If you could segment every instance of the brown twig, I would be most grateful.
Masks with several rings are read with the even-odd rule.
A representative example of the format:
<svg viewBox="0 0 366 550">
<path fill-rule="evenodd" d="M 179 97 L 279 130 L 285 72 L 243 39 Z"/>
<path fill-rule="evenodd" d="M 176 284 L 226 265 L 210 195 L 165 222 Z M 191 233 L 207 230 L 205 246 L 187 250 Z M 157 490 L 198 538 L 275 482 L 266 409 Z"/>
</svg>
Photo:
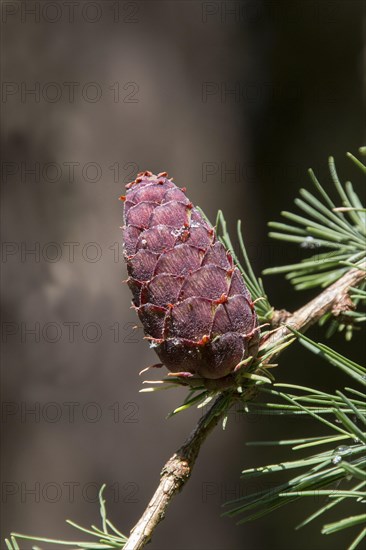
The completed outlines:
<svg viewBox="0 0 366 550">
<path fill-rule="evenodd" d="M 161 472 L 159 485 L 141 518 L 132 530 L 124 550 L 141 550 L 150 539 L 156 527 L 164 517 L 168 506 L 172 498 L 181 491 L 191 474 L 202 443 L 224 415 L 232 402 L 229 390 L 220 394 L 206 414 L 201 418 L 193 431 L 185 442 L 168 461 Z M 293 313 L 285 316 L 285 324 L 301 332 L 305 331 L 314 324 L 326 313 L 330 311 L 346 297 L 350 287 L 358 286 L 365 279 L 365 271 L 353 269 L 307 304 Z M 267 345 L 270 337 L 271 345 L 279 342 L 291 331 L 285 326 L 280 326 L 270 333 L 269 337 L 264 340 Z"/>
<path fill-rule="evenodd" d="M 202 444 L 210 432 L 217 424 L 222 416 L 222 408 L 227 398 L 226 393 L 222 393 L 215 401 L 208 412 L 202 416 L 197 425 L 185 442 L 166 463 L 162 470 L 158 487 L 142 516 L 132 531 L 129 538 L 123 550 L 142 549 L 150 539 L 154 530 L 160 521 L 164 518 L 166 510 L 170 501 L 175 494 L 179 493 L 190 477 L 194 464 Z"/>
<path fill-rule="evenodd" d="M 356 287 L 365 279 L 366 275 L 365 271 L 357 269 L 352 269 L 332 285 L 327 288 L 320 294 L 301 308 L 285 318 L 284 324 L 300 332 L 304 332 L 311 326 L 317 322 L 324 314 L 339 308 L 342 304 L 346 303 L 350 287 Z M 269 334 L 267 339 L 262 341 L 262 343 L 268 344 L 268 338 L 274 343 L 281 340 L 285 336 L 291 332 L 284 325 L 279 327 Z M 362 269 L 366 269 L 366 264 L 363 264 Z"/>
</svg>

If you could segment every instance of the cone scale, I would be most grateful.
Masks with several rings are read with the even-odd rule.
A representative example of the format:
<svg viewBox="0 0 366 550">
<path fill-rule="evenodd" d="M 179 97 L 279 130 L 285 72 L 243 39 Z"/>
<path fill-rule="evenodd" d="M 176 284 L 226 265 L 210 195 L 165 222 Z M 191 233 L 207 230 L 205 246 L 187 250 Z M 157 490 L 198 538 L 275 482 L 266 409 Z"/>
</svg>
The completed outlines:
<svg viewBox="0 0 366 550">
<path fill-rule="evenodd" d="M 146 336 L 164 366 L 177 377 L 188 378 L 197 377 L 209 381 L 231 379 L 246 358 L 257 356 L 259 336 L 258 324 L 252 300 L 239 269 L 234 265 L 231 255 L 217 238 L 215 231 L 186 197 L 185 189 L 177 187 L 165 172 L 154 176 L 151 172 L 140 172 L 134 182 L 128 183 L 126 196 L 120 198 L 124 201 L 123 250 L 129 277 L 127 281 L 133 296 L 133 304 L 141 321 Z"/>
</svg>

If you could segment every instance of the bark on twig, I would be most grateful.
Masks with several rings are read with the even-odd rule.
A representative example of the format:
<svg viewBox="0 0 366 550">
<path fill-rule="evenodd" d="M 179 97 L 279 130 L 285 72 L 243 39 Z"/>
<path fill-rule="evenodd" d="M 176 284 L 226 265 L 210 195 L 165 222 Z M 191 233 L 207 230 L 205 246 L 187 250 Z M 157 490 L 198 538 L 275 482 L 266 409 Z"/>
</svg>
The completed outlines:
<svg viewBox="0 0 366 550">
<path fill-rule="evenodd" d="M 161 473 L 159 484 L 152 498 L 140 519 L 132 530 L 124 550 L 140 550 L 148 543 L 156 527 L 164 517 L 168 506 L 172 498 L 181 491 L 191 475 L 194 464 L 202 444 L 210 432 L 218 423 L 228 409 L 224 406 L 229 394 L 225 392 L 220 394 L 211 407 L 199 421 L 197 425 L 185 442 L 166 463 Z M 284 316 L 284 323 L 300 332 L 305 332 L 310 326 L 314 324 L 326 313 L 330 311 L 344 300 L 347 295 L 349 288 L 358 286 L 365 279 L 365 272 L 357 269 L 352 269 L 340 279 L 304 306 L 293 313 Z M 291 331 L 284 326 L 280 326 L 270 333 L 269 338 L 273 344 L 279 341 Z M 268 344 L 268 337 L 265 342 Z"/>
<path fill-rule="evenodd" d="M 326 313 L 333 310 L 341 305 L 347 298 L 349 288 L 358 286 L 365 279 L 366 275 L 365 271 L 356 269 L 352 269 L 332 285 L 327 288 L 320 294 L 312 300 L 289 316 L 285 319 L 284 324 L 300 332 L 305 332 L 309 327 L 318 322 L 321 317 Z M 271 332 L 268 337 L 274 343 L 282 339 L 285 335 L 291 333 L 285 326 L 281 326 Z M 361 267 L 365 268 L 366 264 Z M 264 343 L 268 343 L 267 339 Z"/>
<path fill-rule="evenodd" d="M 222 415 L 220 413 L 226 396 L 224 393 L 219 396 L 206 414 L 202 416 L 197 425 L 190 435 L 184 443 L 165 464 L 162 470 L 158 487 L 142 516 L 132 531 L 129 538 L 123 550 L 139 549 L 143 548 L 150 539 L 154 530 L 158 524 L 164 517 L 168 504 L 175 494 L 179 493 L 190 477 L 193 467 L 201 446 L 203 442 L 212 429 L 217 425 Z"/>
</svg>

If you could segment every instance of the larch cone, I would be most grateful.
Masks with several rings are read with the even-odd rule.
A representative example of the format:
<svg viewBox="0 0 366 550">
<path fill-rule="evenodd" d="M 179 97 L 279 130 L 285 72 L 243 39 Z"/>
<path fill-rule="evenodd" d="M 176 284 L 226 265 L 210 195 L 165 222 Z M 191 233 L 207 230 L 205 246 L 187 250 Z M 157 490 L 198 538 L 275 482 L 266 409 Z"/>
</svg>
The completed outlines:
<svg viewBox="0 0 366 550">
<path fill-rule="evenodd" d="M 251 297 L 239 269 L 234 264 L 230 254 L 216 236 L 215 230 L 192 204 L 186 196 L 184 188 L 177 187 L 165 172 L 155 175 L 148 171 L 139 173 L 135 181 L 128 183 L 126 196 L 120 198 L 124 201 L 123 251 L 129 276 L 128 283 L 133 295 L 133 304 L 140 318 L 146 336 L 162 362 L 170 372 L 179 377 L 204 379 L 210 388 L 210 381 L 231 383 L 242 362 L 250 356 L 255 357 L 258 352 L 259 332 L 257 318 Z"/>
</svg>

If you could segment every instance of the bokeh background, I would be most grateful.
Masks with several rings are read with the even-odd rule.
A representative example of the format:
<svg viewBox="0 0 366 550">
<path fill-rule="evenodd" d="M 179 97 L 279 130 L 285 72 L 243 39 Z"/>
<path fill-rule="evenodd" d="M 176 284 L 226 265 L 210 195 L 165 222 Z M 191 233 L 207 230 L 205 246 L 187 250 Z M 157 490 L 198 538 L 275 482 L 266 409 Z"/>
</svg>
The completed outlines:
<svg viewBox="0 0 366 550">
<path fill-rule="evenodd" d="M 305 251 L 268 241 L 266 221 L 278 218 L 281 209 L 291 209 L 299 186 L 309 185 L 306 170 L 311 165 L 324 183 L 329 183 L 326 161 L 330 153 L 336 157 L 342 179 L 356 175 L 344 155 L 362 145 L 364 123 L 363 42 L 364 2 L 356 0 L 272 1 L 96 1 L 60 2 L 28 1 L 2 1 L 2 335 L 2 538 L 11 531 L 75 539 L 75 532 L 63 522 L 67 517 L 87 526 L 98 521 L 97 488 L 105 482 L 109 517 L 126 534 L 144 509 L 157 483 L 161 466 L 190 432 L 200 413 L 192 410 L 166 421 L 166 415 L 184 399 L 184 390 L 141 395 L 140 370 L 156 361 L 140 330 L 131 332 L 136 320 L 128 289 L 120 283 L 127 276 L 121 253 L 122 207 L 117 198 L 138 170 L 168 171 L 213 221 L 220 207 L 234 233 L 236 219 L 241 217 L 251 258 L 258 273 L 264 268 L 300 257 Z M 310 430 L 309 421 L 285 422 L 266 417 L 247 419 L 233 412 L 225 432 L 218 428 L 205 444 L 188 485 L 172 505 L 149 546 L 152 550 L 295 549 L 343 548 L 349 536 L 321 537 L 316 523 L 297 534 L 293 528 L 315 504 L 292 506 L 251 524 L 236 527 L 231 519 L 220 517 L 222 503 L 245 493 L 251 488 L 238 482 L 242 468 L 273 462 L 282 452 L 245 446 L 246 441 L 298 435 Z M 342 383 L 340 376 L 295 347 L 281 358 L 279 380 L 331 387 Z M 294 293 L 281 277 L 265 277 L 265 286 L 274 306 L 295 309 L 313 293 Z M 351 344 L 333 343 L 357 360 L 365 350 L 360 336 Z"/>
</svg>

